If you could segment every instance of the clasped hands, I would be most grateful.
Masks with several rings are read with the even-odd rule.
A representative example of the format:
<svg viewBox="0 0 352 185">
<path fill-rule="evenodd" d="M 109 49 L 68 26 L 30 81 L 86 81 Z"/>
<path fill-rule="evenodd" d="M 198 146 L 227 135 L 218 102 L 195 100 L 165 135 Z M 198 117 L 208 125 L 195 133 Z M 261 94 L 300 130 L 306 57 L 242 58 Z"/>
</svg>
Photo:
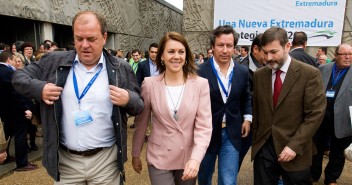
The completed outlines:
<svg viewBox="0 0 352 185">
<path fill-rule="evenodd" d="M 56 84 L 51 83 L 47 83 L 44 87 L 42 93 L 42 100 L 48 105 L 53 105 L 54 103 L 54 101 L 58 100 L 63 90 L 63 88 L 55 85 Z M 116 105 L 120 106 L 124 106 L 128 103 L 129 99 L 129 92 L 126 90 L 109 84 L 111 102 Z"/>
</svg>

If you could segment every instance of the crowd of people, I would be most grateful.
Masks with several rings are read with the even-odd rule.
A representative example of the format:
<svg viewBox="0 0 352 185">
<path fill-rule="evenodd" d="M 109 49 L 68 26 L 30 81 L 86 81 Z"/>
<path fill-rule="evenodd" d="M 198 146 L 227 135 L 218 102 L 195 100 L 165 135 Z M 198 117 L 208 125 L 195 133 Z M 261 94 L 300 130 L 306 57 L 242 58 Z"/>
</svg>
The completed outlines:
<svg viewBox="0 0 352 185">
<path fill-rule="evenodd" d="M 176 184 L 181 185 L 211 185 L 217 162 L 218 185 L 237 185 L 237 176 L 244 158 L 251 146 L 254 181 L 255 185 L 278 184 L 311 184 L 321 178 L 324 151 L 329 150 L 329 160 L 324 172 L 324 184 L 335 185 L 343 170 L 346 158 L 351 160 L 352 146 L 352 133 L 350 111 L 352 104 L 352 71 L 350 67 L 352 60 L 352 46 L 344 43 L 336 47 L 332 62 L 326 56 L 326 47 L 319 48 L 316 58 L 306 54 L 307 36 L 305 32 L 296 32 L 291 44 L 288 39 L 286 29 L 273 26 L 254 38 L 251 46 L 238 47 L 238 33 L 230 26 L 220 26 L 213 30 L 207 55 L 193 53 L 185 38 L 178 32 L 167 32 L 158 43 L 151 43 L 146 54 L 137 48 L 123 56 L 123 50 L 104 49 L 108 33 L 106 19 L 94 11 L 83 11 L 76 14 L 72 22 L 74 43 L 72 50 L 62 51 L 55 42 L 44 41 L 35 53 L 33 45 L 26 42 L 12 45 L 12 50 L 4 48 L 0 55 L 0 116 L 4 124 L 4 137 L 0 128 L 0 163 L 9 159 L 8 138 L 15 137 L 15 158 L 18 171 L 35 170 L 37 166 L 28 162 L 27 151 L 37 149 L 34 140 L 27 144 L 27 133 L 35 133 L 34 116 L 43 126 L 43 165 L 56 184 L 123 184 L 125 180 L 124 166 L 127 159 L 127 149 L 131 148 L 133 170 L 139 173 L 143 170 L 141 151 L 147 140 L 147 167 L 151 184 L 158 185 Z M 133 125 L 134 131 L 131 147 L 127 147 L 127 116 L 135 116 Z"/>
</svg>

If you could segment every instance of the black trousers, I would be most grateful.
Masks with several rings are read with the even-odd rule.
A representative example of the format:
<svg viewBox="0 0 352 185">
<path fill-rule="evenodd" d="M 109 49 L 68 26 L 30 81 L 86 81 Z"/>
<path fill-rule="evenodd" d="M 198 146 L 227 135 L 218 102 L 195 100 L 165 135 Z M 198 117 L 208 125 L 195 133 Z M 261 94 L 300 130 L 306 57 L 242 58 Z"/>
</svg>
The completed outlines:
<svg viewBox="0 0 352 185">
<path fill-rule="evenodd" d="M 27 165 L 28 164 L 27 143 L 27 136 L 26 138 L 27 130 L 27 124 L 26 120 L 24 116 L 19 116 L 17 117 L 5 118 L 4 123 L 5 138 L 12 137 L 10 138 L 14 137 L 15 147 L 15 152 L 16 164 L 17 168 L 19 168 Z M 7 153 L 9 153 L 9 149 L 10 143 L 7 150 Z"/>
<path fill-rule="evenodd" d="M 335 133 L 333 120 L 333 116 L 331 114 L 327 113 L 325 116 L 323 121 L 320 127 L 314 136 L 314 141 L 317 148 L 317 154 L 313 157 L 313 161 L 311 169 L 311 176 L 313 180 L 317 180 L 321 177 L 322 171 L 323 154 L 325 149 L 325 141 L 326 137 L 330 137 L 330 148 L 329 161 L 325 169 L 325 178 L 324 183 L 327 184 L 332 183 L 336 183 L 336 181 L 340 176 L 343 170 L 345 162 L 344 149 L 348 147 L 352 142 L 352 137 L 340 138 L 342 139 L 336 138 Z"/>
<path fill-rule="evenodd" d="M 254 170 L 254 185 L 277 185 L 280 175 L 282 178 L 284 185 L 312 185 L 310 177 L 310 168 L 304 170 L 298 171 L 288 171 L 284 170 L 278 161 L 278 158 L 276 154 L 272 138 L 270 137 L 254 158 L 254 162 L 253 166 Z"/>
</svg>

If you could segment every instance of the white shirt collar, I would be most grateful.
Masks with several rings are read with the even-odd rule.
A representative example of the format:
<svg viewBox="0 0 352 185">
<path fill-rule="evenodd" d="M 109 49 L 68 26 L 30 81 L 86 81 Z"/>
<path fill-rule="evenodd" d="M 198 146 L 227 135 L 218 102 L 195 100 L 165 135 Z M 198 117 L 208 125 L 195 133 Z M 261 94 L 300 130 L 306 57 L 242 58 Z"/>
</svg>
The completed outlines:
<svg viewBox="0 0 352 185">
<path fill-rule="evenodd" d="M 231 69 L 227 71 L 227 74 L 222 74 L 227 76 L 226 77 L 226 79 L 231 72 L 233 67 L 234 67 L 234 63 L 232 57 L 230 63 L 228 70 L 229 69 Z M 215 68 L 217 72 L 221 74 L 220 68 L 216 61 L 215 60 L 214 56 L 213 59 L 214 62 L 212 63 L 214 64 L 214 68 Z"/>
<path fill-rule="evenodd" d="M 284 64 L 279 70 L 280 70 L 285 73 L 287 73 L 289 67 L 291 62 L 291 57 L 288 55 L 287 59 Z M 273 74 L 278 70 L 274 70 L 273 68 L 272 73 Z"/>
<path fill-rule="evenodd" d="M 96 66 L 95 66 L 89 70 L 88 71 L 80 61 L 77 53 L 75 57 L 74 63 L 77 63 L 77 67 L 78 66 L 83 69 L 87 71 L 88 72 L 94 72 L 99 64 L 101 63 L 104 69 L 105 58 L 103 54 L 103 51 L 101 55 L 101 56 Z"/>
</svg>

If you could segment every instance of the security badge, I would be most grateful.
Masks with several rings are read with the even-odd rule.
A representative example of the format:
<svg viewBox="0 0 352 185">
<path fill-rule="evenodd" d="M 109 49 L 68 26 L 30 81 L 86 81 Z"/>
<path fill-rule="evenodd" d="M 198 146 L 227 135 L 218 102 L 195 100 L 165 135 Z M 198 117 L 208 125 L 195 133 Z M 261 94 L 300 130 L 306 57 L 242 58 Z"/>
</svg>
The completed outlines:
<svg viewBox="0 0 352 185">
<path fill-rule="evenodd" d="M 335 94 L 335 90 L 329 89 L 331 90 L 327 90 L 326 93 L 326 97 L 329 98 L 334 98 Z"/>
<path fill-rule="evenodd" d="M 93 120 L 93 119 L 89 111 L 90 110 L 82 110 L 84 111 L 80 111 L 74 112 L 74 121 L 76 126 L 80 126 L 85 125 L 92 122 Z"/>
</svg>

